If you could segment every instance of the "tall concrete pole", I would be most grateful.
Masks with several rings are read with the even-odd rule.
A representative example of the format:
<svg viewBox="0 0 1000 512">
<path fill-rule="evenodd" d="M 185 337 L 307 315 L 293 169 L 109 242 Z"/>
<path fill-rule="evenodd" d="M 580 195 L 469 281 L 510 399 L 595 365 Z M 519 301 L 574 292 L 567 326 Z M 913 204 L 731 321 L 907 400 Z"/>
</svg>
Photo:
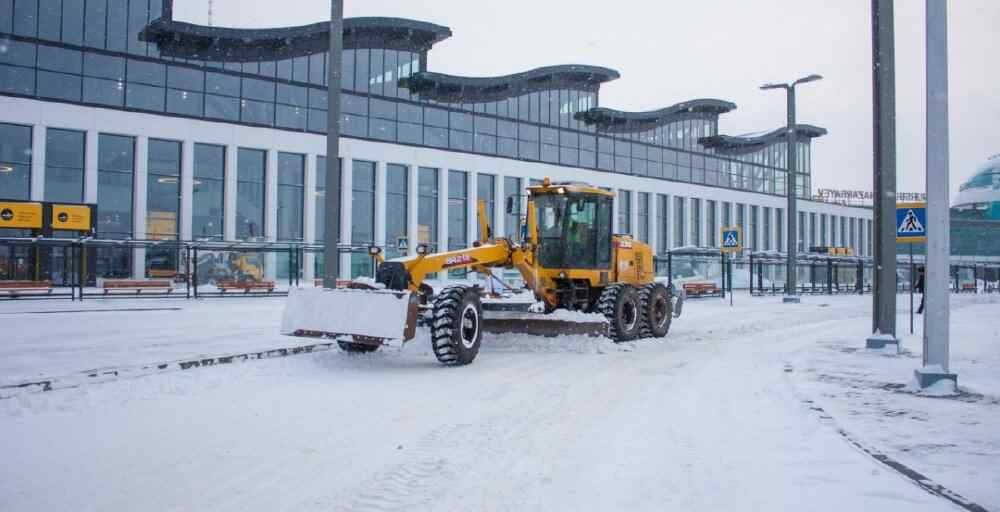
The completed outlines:
<svg viewBox="0 0 1000 512">
<path fill-rule="evenodd" d="M 324 262 L 323 284 L 325 288 L 334 288 L 340 273 L 340 260 L 337 246 L 340 239 L 340 224 L 341 172 L 339 158 L 339 138 L 341 67 L 343 40 L 343 0 L 331 0 L 331 10 L 329 52 L 327 76 L 328 82 L 328 104 L 326 166 L 325 170 L 317 169 L 317 172 L 326 172 L 325 217 Z"/>
<path fill-rule="evenodd" d="M 893 0 L 872 0 L 873 56 L 874 190 L 874 233 L 875 283 L 873 297 L 873 333 L 896 336 L 896 251 L 895 232 L 896 177 L 894 51 Z"/>
<path fill-rule="evenodd" d="M 786 296 L 791 297 L 797 295 L 797 273 L 796 269 L 797 251 L 797 138 L 795 129 L 796 121 L 796 115 L 795 108 L 796 102 L 794 82 L 787 90 L 787 131 L 786 135 L 787 141 L 787 163 L 786 190 L 787 195 L 786 248 Z"/>
<path fill-rule="evenodd" d="M 950 263 L 949 160 L 947 24 L 947 0 L 926 0 L 926 154 L 927 230 L 928 234 L 925 285 L 924 343 L 923 358 L 924 366 L 940 365 L 946 374 L 949 370 L 949 285 Z"/>
</svg>

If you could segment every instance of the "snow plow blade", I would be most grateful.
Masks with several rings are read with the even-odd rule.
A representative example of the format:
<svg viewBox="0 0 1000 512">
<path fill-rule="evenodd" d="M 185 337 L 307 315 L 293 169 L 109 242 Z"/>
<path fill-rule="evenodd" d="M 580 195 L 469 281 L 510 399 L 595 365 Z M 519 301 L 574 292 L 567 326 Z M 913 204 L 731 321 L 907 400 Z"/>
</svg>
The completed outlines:
<svg viewBox="0 0 1000 512">
<path fill-rule="evenodd" d="M 388 340 L 408 340 L 414 338 L 417 321 L 417 298 L 408 291 L 393 291 L 370 289 L 346 288 L 327 289 L 321 288 L 292 288 L 289 293 L 282 321 L 281 333 L 286 335 L 319 338 L 352 338 L 355 343 L 379 345 Z"/>
<path fill-rule="evenodd" d="M 488 310 L 484 308 L 482 324 L 484 332 L 495 333 L 510 333 L 523 334 L 546 337 L 556 337 L 562 335 L 581 335 L 593 337 L 608 336 L 609 323 L 602 318 L 570 319 L 558 318 L 548 314 L 514 311 L 506 311 Z M 585 315 L 591 318 L 595 315 Z"/>
</svg>

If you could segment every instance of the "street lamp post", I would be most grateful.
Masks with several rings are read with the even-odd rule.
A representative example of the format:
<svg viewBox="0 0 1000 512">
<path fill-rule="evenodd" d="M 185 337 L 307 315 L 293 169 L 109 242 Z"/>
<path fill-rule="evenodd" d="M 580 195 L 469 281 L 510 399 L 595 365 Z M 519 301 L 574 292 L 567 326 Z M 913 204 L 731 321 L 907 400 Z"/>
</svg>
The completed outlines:
<svg viewBox="0 0 1000 512">
<path fill-rule="evenodd" d="M 771 83 L 763 85 L 759 88 L 763 90 L 776 89 L 784 89 L 786 93 L 787 105 L 786 109 L 787 117 L 786 135 L 787 147 L 787 159 L 786 189 L 787 205 L 786 238 L 786 275 L 785 302 L 798 302 L 796 266 L 797 254 L 797 198 L 796 191 L 797 187 L 796 170 L 797 164 L 796 160 L 797 154 L 796 148 L 797 136 L 796 130 L 795 93 L 795 87 L 800 84 L 819 80 L 823 77 L 814 73 L 790 83 Z"/>
</svg>

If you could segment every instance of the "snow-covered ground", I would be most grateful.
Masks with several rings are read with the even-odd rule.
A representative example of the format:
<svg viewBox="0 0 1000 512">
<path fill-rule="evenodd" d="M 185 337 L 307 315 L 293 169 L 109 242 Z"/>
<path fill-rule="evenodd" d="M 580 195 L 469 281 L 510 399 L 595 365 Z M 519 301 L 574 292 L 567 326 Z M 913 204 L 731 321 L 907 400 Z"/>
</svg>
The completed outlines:
<svg viewBox="0 0 1000 512">
<path fill-rule="evenodd" d="M 806 297 L 801 305 L 782 305 L 779 298 L 738 296 L 732 309 L 720 299 L 691 300 L 665 340 L 620 344 L 589 338 L 490 337 L 472 366 L 446 369 L 435 362 L 425 331 L 407 345 L 360 356 L 331 351 L 115 380 L 0 400 L 0 510 L 749 510 L 805 508 L 812 510 L 955 510 L 953 504 L 930 494 L 853 447 L 837 432 L 839 428 L 987 508 L 1000 509 L 1000 297 L 956 296 L 953 301 L 952 370 L 958 372 L 963 394 L 950 399 L 915 396 L 904 389 L 919 362 L 920 338 L 906 339 L 904 356 L 890 357 L 862 349 L 870 324 L 870 296 Z M 282 299 L 198 300 L 0 303 L 0 380 L 4 383 L 71 375 L 96 368 L 121 367 L 309 343 L 278 335 Z M 906 316 L 900 315 L 900 332 L 906 332 Z M 832 419 L 816 414 L 817 403 Z"/>
</svg>

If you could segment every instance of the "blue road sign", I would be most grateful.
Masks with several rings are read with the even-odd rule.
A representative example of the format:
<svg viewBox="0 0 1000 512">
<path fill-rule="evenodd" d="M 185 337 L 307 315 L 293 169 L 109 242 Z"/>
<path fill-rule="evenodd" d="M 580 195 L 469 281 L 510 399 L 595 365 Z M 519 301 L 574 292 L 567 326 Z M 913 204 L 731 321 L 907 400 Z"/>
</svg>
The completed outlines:
<svg viewBox="0 0 1000 512">
<path fill-rule="evenodd" d="M 926 243 L 927 239 L 927 226 L 926 203 L 921 202 L 919 203 L 897 203 L 896 212 L 896 237 L 897 243 Z"/>
<path fill-rule="evenodd" d="M 721 250 L 724 252 L 738 252 L 742 250 L 742 230 L 738 227 L 724 227 L 720 229 L 720 238 L 722 242 Z"/>
</svg>

